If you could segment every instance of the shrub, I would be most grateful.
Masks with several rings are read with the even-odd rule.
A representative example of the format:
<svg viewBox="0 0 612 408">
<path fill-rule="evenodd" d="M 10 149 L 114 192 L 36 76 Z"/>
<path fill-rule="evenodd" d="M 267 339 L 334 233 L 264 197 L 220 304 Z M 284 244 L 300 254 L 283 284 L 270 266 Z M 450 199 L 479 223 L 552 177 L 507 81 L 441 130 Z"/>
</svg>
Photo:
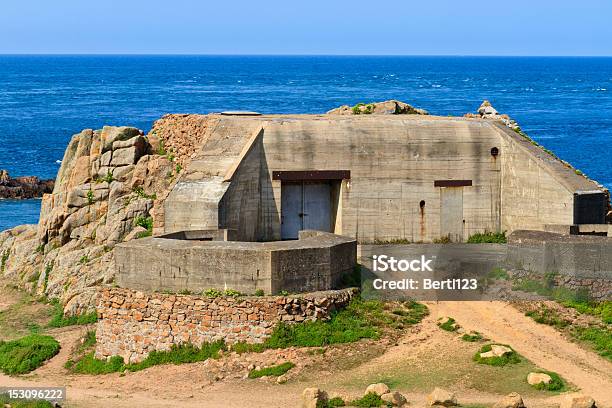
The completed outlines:
<svg viewBox="0 0 612 408">
<path fill-rule="evenodd" d="M 602 328 L 594 326 L 586 327 L 577 328 L 573 331 L 572 335 L 578 339 L 590 343 L 593 348 L 603 357 L 612 361 L 612 331 L 608 328 Z"/>
<path fill-rule="evenodd" d="M 254 294 L 256 295 L 254 296 L 264 296 L 265 294 L 263 289 L 257 289 Z"/>
<path fill-rule="evenodd" d="M 206 296 L 210 298 L 214 298 L 219 297 L 223 295 L 223 292 L 214 288 L 211 288 L 206 290 L 202 293 Z"/>
<path fill-rule="evenodd" d="M 333 398 L 332 398 L 327 401 L 327 408 L 330 408 L 343 407 L 346 405 L 343 399 L 339 397 L 335 397 Z"/>
<path fill-rule="evenodd" d="M 471 235 L 468 239 L 467 243 L 494 243 L 503 244 L 507 243 L 507 238 L 505 232 L 498 233 L 490 232 L 483 233 L 478 233 Z"/>
<path fill-rule="evenodd" d="M 569 325 L 569 322 L 559 316 L 556 312 L 549 308 L 543 306 L 539 309 L 527 312 L 525 315 L 531 318 L 538 323 L 553 326 L 559 328 L 563 328 Z"/>
<path fill-rule="evenodd" d="M 87 192 L 87 196 L 88 204 L 90 205 L 94 204 L 95 200 L 95 198 L 94 194 L 92 190 L 90 190 Z"/>
<path fill-rule="evenodd" d="M 357 407 L 365 407 L 363 408 L 378 407 L 385 406 L 386 404 L 379 395 L 373 392 L 366 393 L 366 395 L 359 399 L 352 401 L 350 405 Z"/>
<path fill-rule="evenodd" d="M 266 376 L 280 376 L 284 374 L 293 368 L 295 364 L 291 362 L 287 362 L 274 366 L 266 367 L 259 370 L 254 369 L 249 372 L 248 377 L 252 379 L 258 378 Z"/>
<path fill-rule="evenodd" d="M 547 371 L 538 371 L 538 373 L 543 373 L 548 375 L 551 377 L 551 381 L 547 384 L 543 383 L 539 383 L 531 386 L 539 390 L 556 391 L 562 391 L 565 387 L 565 383 L 558 374 L 553 372 Z"/>
<path fill-rule="evenodd" d="M 60 345 L 53 337 L 35 334 L 31 334 L 20 339 L 6 342 L 0 340 L 0 370 L 9 375 L 20 374 L 24 374 L 32 371 L 39 367 L 46 361 L 55 356 L 60 351 Z"/>
<path fill-rule="evenodd" d="M 9 250 L 6 250 L 2 255 L 1 259 L 0 260 L 0 272 L 4 272 L 5 266 L 10 254 Z"/>
<path fill-rule="evenodd" d="M 456 322 L 452 317 L 450 317 L 443 323 L 438 323 L 438 326 L 445 331 L 454 332 L 458 330 L 459 326 Z"/>
<path fill-rule="evenodd" d="M 479 332 L 473 331 L 474 332 L 467 333 L 462 336 L 461 339 L 467 342 L 477 342 L 482 340 L 483 338 L 481 334 Z"/>
<path fill-rule="evenodd" d="M 447 244 L 451 243 L 451 239 L 449 235 L 447 235 L 439 238 L 435 238 L 433 241 L 434 244 Z"/>
<path fill-rule="evenodd" d="M 201 347 L 197 347 L 189 343 L 178 345 L 173 345 L 169 351 L 153 351 L 142 361 L 138 363 L 125 364 L 123 358 L 119 356 L 114 356 L 107 360 L 95 359 L 93 351 L 87 354 L 67 368 L 71 369 L 73 372 L 85 374 L 105 374 L 127 370 L 132 372 L 146 369 L 153 366 L 167 364 L 177 364 L 190 363 L 207 360 L 209 358 L 219 358 L 219 350 L 224 350 L 226 347 L 224 341 L 219 341 L 212 343 L 204 343 Z"/>
<path fill-rule="evenodd" d="M 69 326 L 80 325 L 92 324 L 97 322 L 97 312 L 94 311 L 89 313 L 78 315 L 69 316 L 69 317 L 64 316 L 63 306 L 57 299 L 53 299 L 51 302 L 54 308 L 53 313 L 51 320 L 48 324 L 48 327 L 56 328 Z"/>
<path fill-rule="evenodd" d="M 494 366 L 504 366 L 508 364 L 515 364 L 521 362 L 519 355 L 510 347 L 506 345 L 502 345 L 511 348 L 512 352 L 499 357 L 492 357 L 484 358 L 479 355 L 486 352 L 491 351 L 493 344 L 489 344 L 484 346 L 474 355 L 473 360 L 478 363 L 483 364 Z"/>
<path fill-rule="evenodd" d="M 105 181 L 110 184 L 114 180 L 112 172 L 109 170 L 106 175 L 102 180 L 103 181 Z"/>
<path fill-rule="evenodd" d="M 144 217 L 146 216 L 139 216 L 135 219 L 134 224 L 135 226 L 139 226 L 147 230 L 145 231 L 139 232 L 136 236 L 137 239 L 143 238 L 145 237 L 152 236 L 153 228 L 153 218 L 150 216 Z"/>
</svg>

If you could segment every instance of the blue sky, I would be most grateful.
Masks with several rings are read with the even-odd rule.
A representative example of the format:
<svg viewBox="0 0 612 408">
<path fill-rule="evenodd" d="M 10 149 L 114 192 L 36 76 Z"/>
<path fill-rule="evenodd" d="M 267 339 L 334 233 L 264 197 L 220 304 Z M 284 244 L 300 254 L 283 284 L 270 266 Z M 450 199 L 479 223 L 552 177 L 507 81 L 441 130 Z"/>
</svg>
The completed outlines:
<svg viewBox="0 0 612 408">
<path fill-rule="evenodd" d="M 3 0 L 0 12 L 0 53 L 133 53 L 198 54 L 373 54 L 438 55 L 612 55 L 612 0 L 514 0 L 510 1 L 430 0 L 377 1 L 345 0 L 270 1 L 236 0 L 211 1 L 193 0 L 92 0 Z"/>
</svg>

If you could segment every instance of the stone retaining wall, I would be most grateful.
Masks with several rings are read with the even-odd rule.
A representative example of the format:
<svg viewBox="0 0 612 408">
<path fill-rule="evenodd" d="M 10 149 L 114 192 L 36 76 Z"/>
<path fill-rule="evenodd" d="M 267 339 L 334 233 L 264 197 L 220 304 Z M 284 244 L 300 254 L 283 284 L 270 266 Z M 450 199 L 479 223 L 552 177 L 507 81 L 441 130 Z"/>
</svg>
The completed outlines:
<svg viewBox="0 0 612 408">
<path fill-rule="evenodd" d="M 270 336 L 275 325 L 281 321 L 291 323 L 309 320 L 328 319 L 332 311 L 345 307 L 356 293 L 356 289 L 347 289 L 286 296 L 246 297 L 221 297 L 211 298 L 204 296 L 149 293 L 117 288 L 105 288 L 100 291 L 98 310 L 98 317 L 96 358 L 105 358 L 116 355 L 122 356 L 126 362 L 137 362 L 143 360 L 152 350 L 169 350 L 173 344 L 190 343 L 197 345 L 222 339 L 229 343 L 241 342 L 260 343 Z"/>
</svg>

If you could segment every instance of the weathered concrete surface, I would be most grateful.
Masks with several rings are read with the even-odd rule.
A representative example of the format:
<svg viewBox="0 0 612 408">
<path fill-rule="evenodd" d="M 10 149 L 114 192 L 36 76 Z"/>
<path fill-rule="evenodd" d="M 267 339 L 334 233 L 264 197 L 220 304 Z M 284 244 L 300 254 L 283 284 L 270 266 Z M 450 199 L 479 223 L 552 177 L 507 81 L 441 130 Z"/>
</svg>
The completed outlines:
<svg viewBox="0 0 612 408">
<path fill-rule="evenodd" d="M 166 291 L 179 292 L 183 290 L 199 292 L 212 288 L 220 290 L 231 289 L 252 295 L 260 289 L 269 294 L 281 291 L 298 292 L 334 289 L 343 275 L 351 272 L 356 264 L 356 240 L 327 233 L 306 232 L 301 239 L 294 241 L 268 242 L 206 241 L 171 239 L 161 237 L 141 239 L 117 245 L 115 252 L 115 261 L 118 286 L 150 291 Z"/>
<path fill-rule="evenodd" d="M 491 120 L 410 115 L 267 115 L 252 117 L 215 117 L 216 126 L 186 170 L 181 180 L 166 202 L 166 232 L 194 229 L 224 228 L 237 230 L 238 239 L 250 241 L 280 240 L 282 182 L 273 178 L 274 171 L 350 170 L 350 178 L 339 183 L 338 201 L 333 203 L 332 232 L 356 238 L 361 242 L 404 240 L 414 242 L 430 242 L 451 233 L 458 242 L 477 232 L 512 230 L 524 228 L 543 229 L 546 224 L 575 224 L 577 197 L 587 191 L 605 194 L 604 190 L 503 125 Z M 444 192 L 451 188 L 457 190 L 452 204 L 457 211 L 447 212 Z M 438 181 L 470 181 L 459 187 L 440 187 L 433 184 Z M 452 222 L 440 222 L 450 214 Z"/>
<path fill-rule="evenodd" d="M 127 363 L 142 361 L 152 350 L 169 350 L 174 344 L 190 343 L 199 346 L 204 342 L 211 342 L 222 339 L 231 344 L 237 342 L 260 343 L 270 336 L 275 325 L 280 321 L 290 323 L 328 319 L 333 311 L 345 307 L 356 293 L 355 289 L 308 293 L 298 295 L 266 297 L 214 297 L 187 295 L 150 294 L 126 289 L 107 289 L 101 289 L 97 308 L 99 319 L 96 332 L 96 357 L 103 359 L 117 355 L 122 356 Z"/>
</svg>

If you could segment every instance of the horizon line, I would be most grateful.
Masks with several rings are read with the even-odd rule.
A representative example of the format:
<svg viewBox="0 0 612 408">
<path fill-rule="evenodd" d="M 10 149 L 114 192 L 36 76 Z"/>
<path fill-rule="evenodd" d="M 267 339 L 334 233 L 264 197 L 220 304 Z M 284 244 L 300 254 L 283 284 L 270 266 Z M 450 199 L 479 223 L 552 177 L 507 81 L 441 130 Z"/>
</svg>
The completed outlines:
<svg viewBox="0 0 612 408">
<path fill-rule="evenodd" d="M 4 53 L 0 52 L 0 56 L 191 56 L 230 57 L 421 57 L 425 58 L 430 57 L 437 57 L 446 58 L 450 57 L 479 58 L 612 58 L 612 54 L 608 55 L 531 55 L 509 54 L 342 54 L 322 53 L 318 54 L 314 53 L 287 53 L 283 54 L 265 53 L 164 53 L 108 53 L 104 52 L 100 53 Z"/>
</svg>

